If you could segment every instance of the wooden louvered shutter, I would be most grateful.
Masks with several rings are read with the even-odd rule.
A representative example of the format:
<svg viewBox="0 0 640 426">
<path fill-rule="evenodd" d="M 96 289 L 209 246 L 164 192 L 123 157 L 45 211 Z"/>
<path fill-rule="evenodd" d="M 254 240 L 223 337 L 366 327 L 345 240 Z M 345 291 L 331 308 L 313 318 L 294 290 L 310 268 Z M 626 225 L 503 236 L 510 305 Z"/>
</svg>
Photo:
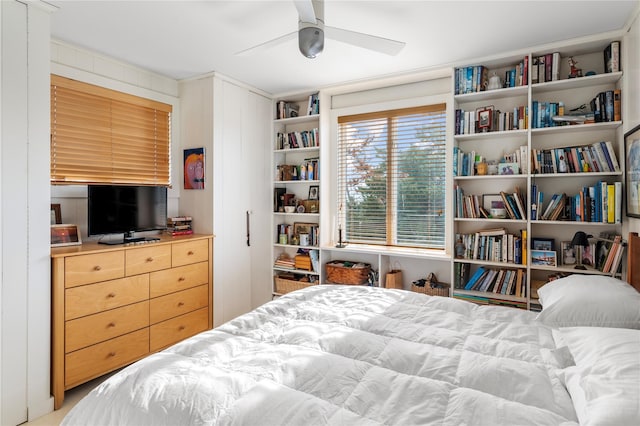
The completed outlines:
<svg viewBox="0 0 640 426">
<path fill-rule="evenodd" d="M 51 82 L 51 184 L 124 184 L 170 186 L 170 159 L 171 105 L 52 75 Z"/>
</svg>

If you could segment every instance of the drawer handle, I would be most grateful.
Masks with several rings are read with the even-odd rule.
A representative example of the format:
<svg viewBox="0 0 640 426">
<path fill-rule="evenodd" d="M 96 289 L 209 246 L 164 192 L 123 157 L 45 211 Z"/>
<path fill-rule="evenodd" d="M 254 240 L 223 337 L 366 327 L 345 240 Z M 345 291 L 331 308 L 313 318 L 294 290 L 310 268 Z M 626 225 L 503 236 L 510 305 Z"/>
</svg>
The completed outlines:
<svg viewBox="0 0 640 426">
<path fill-rule="evenodd" d="M 116 326 L 116 324 L 112 322 L 110 323 L 109 323 L 107 327 L 110 328 L 112 328 Z"/>
<path fill-rule="evenodd" d="M 146 262 L 153 262 L 154 259 L 152 257 L 148 257 L 146 260 Z"/>
<path fill-rule="evenodd" d="M 178 302 L 178 306 L 177 304 L 178 307 L 184 306 L 184 302 Z"/>
<path fill-rule="evenodd" d="M 181 331 L 185 330 L 186 327 L 183 325 L 181 325 L 178 330 Z"/>
<path fill-rule="evenodd" d="M 109 358 L 115 357 L 116 356 L 116 352 L 109 352 L 107 356 Z"/>
<path fill-rule="evenodd" d="M 182 276 L 180 277 L 179 277 L 178 281 L 181 282 L 186 280 L 187 279 L 183 276 Z"/>
<path fill-rule="evenodd" d="M 110 293 L 106 296 L 109 298 L 115 298 L 116 296 L 116 294 L 114 293 Z"/>
<path fill-rule="evenodd" d="M 195 254 L 194 253 L 194 252 L 190 250 L 187 254 L 190 256 Z"/>
<path fill-rule="evenodd" d="M 93 267 L 94 271 L 99 271 L 101 270 L 101 266 L 97 265 Z"/>
</svg>

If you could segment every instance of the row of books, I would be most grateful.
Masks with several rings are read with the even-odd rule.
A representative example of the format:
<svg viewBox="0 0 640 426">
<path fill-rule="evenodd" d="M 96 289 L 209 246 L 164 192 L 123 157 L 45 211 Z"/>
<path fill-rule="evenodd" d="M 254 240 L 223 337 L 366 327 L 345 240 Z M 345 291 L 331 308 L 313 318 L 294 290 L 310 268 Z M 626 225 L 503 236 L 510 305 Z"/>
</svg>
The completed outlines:
<svg viewBox="0 0 640 426">
<path fill-rule="evenodd" d="M 621 89 L 616 89 L 599 92 L 589 103 L 590 110 L 579 111 L 576 113 L 565 115 L 563 102 L 551 102 L 532 100 L 532 128 L 542 128 L 568 125 L 575 121 L 584 124 L 600 122 L 612 122 L 621 120 Z"/>
<path fill-rule="evenodd" d="M 626 244 L 621 235 L 613 233 L 602 232 L 600 237 L 596 239 L 594 257 L 594 267 L 604 273 L 611 274 L 619 272 Z"/>
<path fill-rule="evenodd" d="M 544 207 L 544 193 L 538 190 L 537 185 L 533 184 L 531 190 L 531 220 L 563 220 L 583 222 L 608 223 L 612 224 L 622 222 L 622 182 L 608 183 L 604 181 L 599 181 L 594 185 L 581 188 L 577 194 L 571 196 L 555 193 Z"/>
<path fill-rule="evenodd" d="M 551 53 L 536 56 L 532 56 L 531 79 L 532 84 L 540 83 L 559 80 L 560 78 L 560 64 L 561 58 L 559 52 L 555 52 Z"/>
<path fill-rule="evenodd" d="M 454 199 L 455 203 L 454 207 L 455 217 L 460 218 L 493 218 L 492 209 L 498 209 L 503 210 L 507 218 L 519 220 L 526 219 L 526 210 L 524 209 L 525 203 L 523 194 L 517 189 L 512 193 L 508 193 L 500 191 L 500 200 L 485 200 L 486 195 L 481 196 L 474 194 L 468 195 L 464 195 L 464 190 L 458 185 L 454 186 L 455 195 Z"/>
<path fill-rule="evenodd" d="M 590 102 L 590 106 L 594 116 L 594 122 L 606 122 L 621 121 L 621 89 L 616 89 L 614 90 L 609 90 L 598 93 Z"/>
<path fill-rule="evenodd" d="M 465 285 L 464 290 L 469 290 L 522 297 L 526 297 L 526 273 L 523 269 L 487 268 L 483 266 L 479 266 Z"/>
<path fill-rule="evenodd" d="M 528 106 L 514 107 L 512 111 L 490 110 L 481 110 L 479 109 L 471 111 L 462 109 L 455 109 L 455 135 L 473 134 L 485 132 L 500 131 L 523 130 L 528 128 Z"/>
<path fill-rule="evenodd" d="M 461 150 L 458 146 L 454 146 L 453 161 L 453 172 L 454 176 L 473 176 L 477 175 L 477 165 L 486 159 L 474 150 L 467 152 Z M 506 153 L 500 158 L 497 166 L 498 174 L 501 174 L 500 163 L 507 163 L 513 165 L 517 165 L 517 172 L 513 166 L 511 169 L 516 174 L 524 174 L 528 173 L 528 147 L 524 145 L 517 148 L 515 152 Z"/>
<path fill-rule="evenodd" d="M 620 168 L 616 153 L 612 143 L 609 141 L 602 141 L 587 145 L 563 147 L 548 149 L 532 149 L 531 154 L 533 173 L 540 174 L 567 173 L 594 172 L 619 172 Z"/>
<path fill-rule="evenodd" d="M 480 92 L 487 90 L 489 69 L 486 66 L 480 65 L 471 66 L 456 68 L 455 73 L 455 86 L 454 90 L 456 95 Z M 526 86 L 528 83 L 529 56 L 525 56 L 520 62 L 505 71 L 503 87 L 509 87 Z"/>
<path fill-rule="evenodd" d="M 526 263 L 526 252 L 525 245 L 522 243 L 526 241 L 526 230 L 521 230 L 519 234 L 508 233 L 504 228 L 494 228 L 482 230 L 474 233 L 465 234 L 463 233 L 456 234 L 456 246 L 455 248 L 456 258 L 518 264 L 522 264 Z"/>
<path fill-rule="evenodd" d="M 193 234 L 192 223 L 192 216 L 178 216 L 174 217 L 167 217 L 167 224 L 166 233 L 173 236 L 180 235 L 186 235 Z"/>
<path fill-rule="evenodd" d="M 291 149 L 307 147 L 319 147 L 319 137 L 318 128 L 314 128 L 310 130 L 298 131 L 284 133 L 278 132 L 276 138 L 276 149 Z"/>
<path fill-rule="evenodd" d="M 276 118 L 281 119 L 297 117 L 299 116 L 299 104 L 295 102 L 286 101 L 282 100 L 276 103 Z"/>
<path fill-rule="evenodd" d="M 617 72 L 621 71 L 620 64 L 620 41 L 613 41 L 605 48 L 603 52 L 604 66 L 604 72 L 607 73 Z"/>
</svg>

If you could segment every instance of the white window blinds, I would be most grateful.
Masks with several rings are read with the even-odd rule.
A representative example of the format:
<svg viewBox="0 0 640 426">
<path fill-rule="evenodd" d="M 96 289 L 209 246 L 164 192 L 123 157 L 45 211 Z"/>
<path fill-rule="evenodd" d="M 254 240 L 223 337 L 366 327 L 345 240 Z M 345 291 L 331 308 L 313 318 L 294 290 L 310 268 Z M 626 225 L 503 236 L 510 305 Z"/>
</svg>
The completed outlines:
<svg viewBox="0 0 640 426">
<path fill-rule="evenodd" d="M 170 186 L 170 161 L 171 105 L 166 104 L 53 75 L 51 81 L 51 184 L 88 184 L 92 183 L 113 184 L 131 184 Z"/>
<path fill-rule="evenodd" d="M 339 156 L 338 160 L 339 222 L 344 224 L 344 238 L 347 242 L 425 248 L 444 249 L 445 239 L 445 155 L 446 133 L 446 104 L 428 106 L 338 117 L 338 136 Z"/>
</svg>

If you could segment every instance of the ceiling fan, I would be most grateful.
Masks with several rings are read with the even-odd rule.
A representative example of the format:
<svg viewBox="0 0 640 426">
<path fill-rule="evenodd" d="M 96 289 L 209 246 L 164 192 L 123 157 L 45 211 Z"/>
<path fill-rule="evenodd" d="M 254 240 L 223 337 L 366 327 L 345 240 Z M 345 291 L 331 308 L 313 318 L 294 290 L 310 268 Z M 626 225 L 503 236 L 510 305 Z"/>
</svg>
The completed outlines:
<svg viewBox="0 0 640 426">
<path fill-rule="evenodd" d="M 284 35 L 236 53 L 238 55 L 246 55 L 257 51 L 264 50 L 293 39 L 297 36 L 300 51 L 306 58 L 314 58 L 324 50 L 324 37 L 389 55 L 397 55 L 402 49 L 406 43 L 372 35 L 324 25 L 324 0 L 293 0 L 299 14 L 298 30 Z"/>
</svg>

